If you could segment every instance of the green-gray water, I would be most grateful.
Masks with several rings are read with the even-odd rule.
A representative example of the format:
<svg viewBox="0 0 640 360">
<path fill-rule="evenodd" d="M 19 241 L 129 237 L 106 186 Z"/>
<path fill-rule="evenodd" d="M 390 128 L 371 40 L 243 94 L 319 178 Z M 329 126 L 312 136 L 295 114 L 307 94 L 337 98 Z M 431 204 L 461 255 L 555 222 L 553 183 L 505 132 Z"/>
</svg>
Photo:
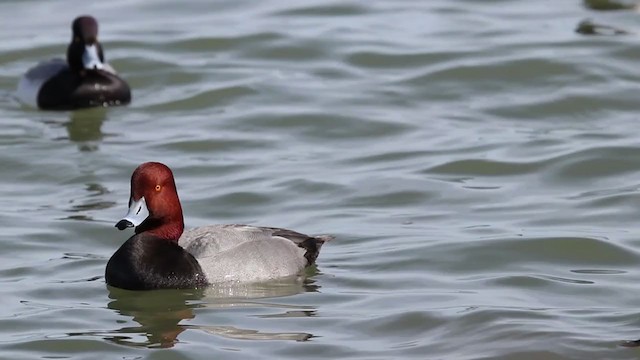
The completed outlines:
<svg viewBox="0 0 640 360">
<path fill-rule="evenodd" d="M 578 1 L 459 0 L 405 1 L 141 1 L 0 1 L 0 239 L 0 359 L 199 359 L 203 358 L 274 359 L 636 359 L 640 351 L 619 346 L 621 340 L 640 338 L 640 66 L 640 15 L 632 11 L 597 12 Z M 217 223 L 244 223 L 285 227 L 308 233 L 331 233 L 338 238 L 324 247 L 314 274 L 303 284 L 276 283 L 244 288 L 136 293 L 107 288 L 103 276 L 106 260 L 129 235 L 112 227 L 126 210 L 131 172 L 140 163 L 153 160 L 166 162 L 175 173 L 188 227 Z M 133 88 L 133 103 L 129 107 L 71 112 L 40 112 L 20 106 L 12 96 L 20 76 L 40 59 L 63 55 L 70 37 L 70 21 L 83 13 L 97 17 L 107 58 Z M 625 36 L 584 36 L 573 31 L 586 18 L 625 29 Z"/>
</svg>

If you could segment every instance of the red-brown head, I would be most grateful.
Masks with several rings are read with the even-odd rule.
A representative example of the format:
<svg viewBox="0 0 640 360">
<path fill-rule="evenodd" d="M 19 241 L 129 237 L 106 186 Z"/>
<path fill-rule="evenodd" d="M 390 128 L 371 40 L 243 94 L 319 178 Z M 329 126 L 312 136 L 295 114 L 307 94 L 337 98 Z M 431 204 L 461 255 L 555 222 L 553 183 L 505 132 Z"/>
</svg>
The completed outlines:
<svg viewBox="0 0 640 360">
<path fill-rule="evenodd" d="M 183 231 L 184 227 L 183 215 L 172 171 L 166 165 L 156 162 L 146 162 L 136 168 L 131 177 L 131 193 L 129 203 L 129 213 L 115 225 L 120 230 L 135 226 L 135 233 L 147 232 L 164 239 L 177 242 Z"/>
</svg>

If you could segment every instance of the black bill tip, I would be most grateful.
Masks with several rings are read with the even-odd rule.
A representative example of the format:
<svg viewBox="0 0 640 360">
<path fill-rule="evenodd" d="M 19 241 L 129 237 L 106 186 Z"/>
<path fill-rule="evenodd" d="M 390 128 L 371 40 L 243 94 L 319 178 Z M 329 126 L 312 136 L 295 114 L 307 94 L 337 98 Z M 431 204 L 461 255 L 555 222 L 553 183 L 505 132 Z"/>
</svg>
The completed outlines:
<svg viewBox="0 0 640 360">
<path fill-rule="evenodd" d="M 122 219 L 114 226 L 120 230 L 123 230 L 129 227 L 134 227 L 133 223 L 128 220 L 124 219 Z"/>
</svg>

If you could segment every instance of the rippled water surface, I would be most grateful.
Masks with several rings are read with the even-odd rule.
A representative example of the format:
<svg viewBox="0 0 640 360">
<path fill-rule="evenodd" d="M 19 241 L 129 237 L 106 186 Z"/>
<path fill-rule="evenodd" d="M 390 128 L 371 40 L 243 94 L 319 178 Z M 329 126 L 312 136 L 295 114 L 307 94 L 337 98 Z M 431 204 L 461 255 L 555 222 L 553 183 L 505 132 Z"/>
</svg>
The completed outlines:
<svg viewBox="0 0 640 360">
<path fill-rule="evenodd" d="M 261 359 L 338 358 L 387 359 L 636 359 L 640 350 L 621 346 L 620 341 L 640 338 L 640 66 L 640 15 L 632 10 L 598 11 L 594 1 L 439 0 L 425 1 L 146 1 L 0 1 L 0 199 L 0 284 L 0 359 L 146 359 L 251 358 Z M 330 233 L 338 238 L 324 247 L 317 266 L 303 284 L 287 282 L 189 291 L 130 292 L 106 287 L 103 275 L 107 259 L 129 235 L 112 227 L 126 209 L 130 174 L 140 162 L 163 161 L 174 171 L 188 227 L 214 223 L 244 223 L 285 227 L 308 233 Z M 64 54 L 73 17 L 87 13 L 99 18 L 107 58 L 133 88 L 133 102 L 129 107 L 68 112 L 44 112 L 22 107 L 13 97 L 18 78 L 38 60 Z M 574 30 L 585 19 L 626 30 L 623 36 L 586 36 Z"/>
</svg>

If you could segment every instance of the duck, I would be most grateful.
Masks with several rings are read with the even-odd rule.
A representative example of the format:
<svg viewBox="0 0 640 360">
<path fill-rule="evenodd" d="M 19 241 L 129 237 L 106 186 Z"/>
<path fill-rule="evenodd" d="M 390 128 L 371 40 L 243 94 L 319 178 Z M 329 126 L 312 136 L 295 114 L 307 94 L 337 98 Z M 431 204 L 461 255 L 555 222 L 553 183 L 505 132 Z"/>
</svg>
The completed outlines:
<svg viewBox="0 0 640 360">
<path fill-rule="evenodd" d="M 95 18 L 88 15 L 76 17 L 72 24 L 72 38 L 67 50 L 66 59 L 56 58 L 40 62 L 26 72 L 19 81 L 16 93 L 18 100 L 23 104 L 43 110 L 72 110 L 93 107 L 104 107 L 130 104 L 131 100 L 131 90 L 126 81 L 119 77 L 114 69 L 105 60 L 104 50 L 98 39 L 98 24 Z"/>
<path fill-rule="evenodd" d="M 133 227 L 135 233 L 110 257 L 105 270 L 105 278 L 107 285 L 129 290 L 175 289 L 202 288 L 217 284 L 241 284 L 266 282 L 271 280 L 291 278 L 302 279 L 306 268 L 314 265 L 323 244 L 334 237 L 327 235 L 312 236 L 283 228 L 233 224 L 209 225 L 184 231 L 183 213 L 172 171 L 167 165 L 157 162 L 145 162 L 132 172 L 128 213 L 114 225 L 121 231 Z"/>
</svg>

